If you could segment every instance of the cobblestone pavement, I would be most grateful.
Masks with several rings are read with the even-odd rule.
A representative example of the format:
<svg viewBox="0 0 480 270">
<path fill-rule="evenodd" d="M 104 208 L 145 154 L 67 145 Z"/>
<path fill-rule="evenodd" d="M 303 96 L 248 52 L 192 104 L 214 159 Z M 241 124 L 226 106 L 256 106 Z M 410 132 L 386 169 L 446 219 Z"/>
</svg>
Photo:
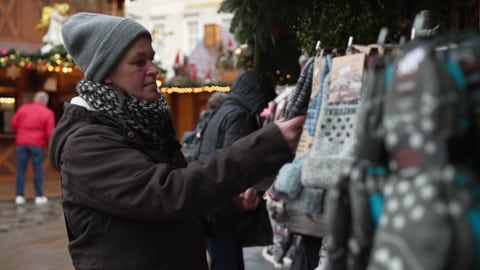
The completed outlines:
<svg viewBox="0 0 480 270">
<path fill-rule="evenodd" d="M 49 198 L 49 202 L 44 205 L 35 205 L 32 199 L 27 200 L 26 204 L 18 206 L 11 200 L 0 200 L 0 270 L 73 270 L 67 248 L 67 239 L 61 206 L 61 202 L 59 198 Z M 244 248 L 245 263 L 246 270 L 274 270 L 273 266 L 264 259 L 261 254 L 263 247 Z"/>
<path fill-rule="evenodd" d="M 15 205 L 12 200 L 4 201 L 0 201 L 0 269 L 11 270 L 73 270 L 67 248 L 67 242 L 61 206 L 59 199 L 50 198 L 48 204 L 36 206 L 32 200 L 28 200 L 26 204 L 19 206 Z"/>
<path fill-rule="evenodd" d="M 11 201 L 0 201 L 0 233 L 4 233 L 12 230 L 35 226 L 54 220 L 58 219 L 62 217 L 62 212 L 61 205 L 58 198 L 50 198 L 48 203 L 44 205 L 36 205 L 31 201 L 27 201 L 27 203 L 23 205 L 16 205 Z"/>
</svg>

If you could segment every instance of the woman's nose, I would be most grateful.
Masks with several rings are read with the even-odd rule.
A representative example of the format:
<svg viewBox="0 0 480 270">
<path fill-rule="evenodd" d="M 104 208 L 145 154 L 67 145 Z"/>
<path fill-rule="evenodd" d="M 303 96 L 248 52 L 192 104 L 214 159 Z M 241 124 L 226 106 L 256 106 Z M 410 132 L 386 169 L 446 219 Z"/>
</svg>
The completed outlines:
<svg viewBox="0 0 480 270">
<path fill-rule="evenodd" d="M 155 75 L 155 77 L 157 76 L 159 72 L 157 66 L 152 62 L 151 61 L 147 70 L 147 74 L 150 75 Z"/>
</svg>

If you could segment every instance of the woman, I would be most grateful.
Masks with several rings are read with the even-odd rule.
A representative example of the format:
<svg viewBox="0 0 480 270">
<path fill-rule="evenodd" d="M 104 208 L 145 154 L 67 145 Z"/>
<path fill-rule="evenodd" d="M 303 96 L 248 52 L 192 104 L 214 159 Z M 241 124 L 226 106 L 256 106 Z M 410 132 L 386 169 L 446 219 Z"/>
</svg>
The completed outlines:
<svg viewBox="0 0 480 270">
<path fill-rule="evenodd" d="M 156 89 L 157 68 L 152 62 L 154 55 L 149 31 L 132 19 L 89 13 L 77 13 L 63 25 L 62 34 L 66 48 L 86 77 L 78 83 L 76 89 L 79 95 L 65 105 L 63 114 L 52 136 L 49 153 L 52 163 L 61 172 L 62 200 L 69 241 L 69 249 L 75 269 L 207 269 L 203 234 L 197 218 L 207 210 L 228 200 L 280 168 L 282 164 L 291 160 L 301 132 L 303 121 L 302 117 L 289 121 L 273 124 L 239 141 L 227 149 L 217 151 L 206 161 L 194 161 L 187 166 L 171 123 L 169 107 L 165 99 Z"/>
</svg>

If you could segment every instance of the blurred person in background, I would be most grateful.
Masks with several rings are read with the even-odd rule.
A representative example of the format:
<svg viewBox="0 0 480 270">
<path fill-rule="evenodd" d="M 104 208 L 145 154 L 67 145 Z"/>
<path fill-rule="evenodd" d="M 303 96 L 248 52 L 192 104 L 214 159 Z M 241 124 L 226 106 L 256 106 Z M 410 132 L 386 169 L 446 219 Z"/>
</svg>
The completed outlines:
<svg viewBox="0 0 480 270">
<path fill-rule="evenodd" d="M 43 193 L 43 181 L 44 176 L 43 165 L 45 157 L 45 150 L 49 143 L 50 138 L 55 126 L 55 119 L 53 111 L 47 107 L 49 97 L 47 93 L 43 92 L 36 92 L 33 102 L 21 106 L 15 113 L 11 121 L 12 127 L 16 135 L 16 152 L 17 160 L 16 183 L 16 194 L 15 203 L 20 205 L 25 203 L 24 189 L 26 173 L 29 159 L 32 161 L 34 177 L 35 204 L 44 204 L 48 202 L 47 198 Z"/>
</svg>

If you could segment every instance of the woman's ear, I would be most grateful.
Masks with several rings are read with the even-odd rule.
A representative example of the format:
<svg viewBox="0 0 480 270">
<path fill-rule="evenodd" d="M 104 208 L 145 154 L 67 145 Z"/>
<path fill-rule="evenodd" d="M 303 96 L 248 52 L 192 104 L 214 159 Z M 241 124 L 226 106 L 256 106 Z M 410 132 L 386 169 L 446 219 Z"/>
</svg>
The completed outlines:
<svg viewBox="0 0 480 270">
<path fill-rule="evenodd" d="M 104 78 L 104 83 L 107 84 L 111 84 L 112 82 L 111 77 L 110 79 L 110 75 L 107 75 L 105 79 Z"/>
</svg>

